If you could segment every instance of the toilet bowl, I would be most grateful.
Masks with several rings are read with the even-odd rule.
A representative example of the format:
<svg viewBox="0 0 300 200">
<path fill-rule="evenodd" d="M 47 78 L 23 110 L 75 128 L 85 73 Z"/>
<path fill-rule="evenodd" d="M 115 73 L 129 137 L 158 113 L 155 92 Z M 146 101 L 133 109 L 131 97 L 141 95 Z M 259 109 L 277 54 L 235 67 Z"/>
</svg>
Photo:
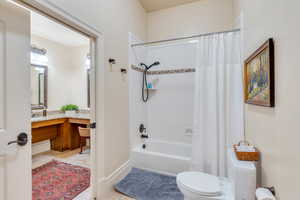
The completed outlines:
<svg viewBox="0 0 300 200">
<path fill-rule="evenodd" d="M 215 176 L 205 173 L 193 171 L 189 172 L 183 172 L 178 174 L 176 178 L 178 188 L 182 192 L 184 196 L 184 200 L 239 200 L 244 199 L 251 200 L 255 200 L 256 178 L 256 167 L 255 162 L 249 162 L 241 161 L 237 160 L 236 156 L 232 149 L 228 149 L 228 178 L 219 177 Z"/>
</svg>

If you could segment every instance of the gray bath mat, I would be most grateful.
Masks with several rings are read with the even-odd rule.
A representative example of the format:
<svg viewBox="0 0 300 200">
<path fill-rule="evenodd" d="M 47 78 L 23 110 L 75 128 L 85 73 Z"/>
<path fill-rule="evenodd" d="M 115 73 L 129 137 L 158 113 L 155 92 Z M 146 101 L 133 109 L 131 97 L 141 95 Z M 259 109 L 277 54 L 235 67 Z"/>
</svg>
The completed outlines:
<svg viewBox="0 0 300 200">
<path fill-rule="evenodd" d="M 183 195 L 179 190 L 176 183 L 176 177 L 164 175 L 135 168 L 133 168 L 129 174 L 125 178 L 115 185 L 115 189 L 119 192 L 124 194 L 137 200 L 183 200 Z"/>
</svg>

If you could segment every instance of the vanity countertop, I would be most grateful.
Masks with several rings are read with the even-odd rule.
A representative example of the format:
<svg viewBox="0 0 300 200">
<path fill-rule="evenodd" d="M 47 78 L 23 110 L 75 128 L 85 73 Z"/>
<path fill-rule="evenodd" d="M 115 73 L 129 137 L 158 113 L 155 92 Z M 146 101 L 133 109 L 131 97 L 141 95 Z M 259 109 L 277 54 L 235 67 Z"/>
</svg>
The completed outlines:
<svg viewBox="0 0 300 200">
<path fill-rule="evenodd" d="M 31 118 L 31 122 L 37 122 L 51 120 L 55 119 L 68 118 L 85 119 L 90 119 L 90 114 L 80 113 L 78 113 L 76 114 L 69 115 L 65 114 L 59 114 L 49 115 L 45 117 L 37 117 Z"/>
</svg>

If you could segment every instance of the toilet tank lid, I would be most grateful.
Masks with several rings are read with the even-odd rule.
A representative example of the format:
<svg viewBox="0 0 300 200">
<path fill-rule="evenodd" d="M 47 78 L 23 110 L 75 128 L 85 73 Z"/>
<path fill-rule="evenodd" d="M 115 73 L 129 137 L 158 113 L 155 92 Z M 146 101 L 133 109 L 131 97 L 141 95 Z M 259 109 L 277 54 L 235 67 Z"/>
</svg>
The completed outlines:
<svg viewBox="0 0 300 200">
<path fill-rule="evenodd" d="M 198 172 L 184 172 L 177 175 L 177 181 L 186 188 L 193 192 L 207 196 L 217 196 L 221 195 L 221 187 L 219 178 L 215 176 L 204 173 Z"/>
</svg>

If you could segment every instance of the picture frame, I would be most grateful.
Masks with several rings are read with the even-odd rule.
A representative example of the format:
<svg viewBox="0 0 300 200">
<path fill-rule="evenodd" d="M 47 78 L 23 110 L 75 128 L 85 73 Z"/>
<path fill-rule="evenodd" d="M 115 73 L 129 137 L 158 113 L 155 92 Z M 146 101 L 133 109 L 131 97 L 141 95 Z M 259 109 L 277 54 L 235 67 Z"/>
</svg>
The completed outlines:
<svg viewBox="0 0 300 200">
<path fill-rule="evenodd" d="M 266 42 L 253 53 L 250 57 L 245 60 L 244 65 L 244 95 L 245 103 L 250 104 L 267 107 L 275 107 L 275 79 L 274 56 L 274 43 L 272 38 L 269 38 Z"/>
</svg>

